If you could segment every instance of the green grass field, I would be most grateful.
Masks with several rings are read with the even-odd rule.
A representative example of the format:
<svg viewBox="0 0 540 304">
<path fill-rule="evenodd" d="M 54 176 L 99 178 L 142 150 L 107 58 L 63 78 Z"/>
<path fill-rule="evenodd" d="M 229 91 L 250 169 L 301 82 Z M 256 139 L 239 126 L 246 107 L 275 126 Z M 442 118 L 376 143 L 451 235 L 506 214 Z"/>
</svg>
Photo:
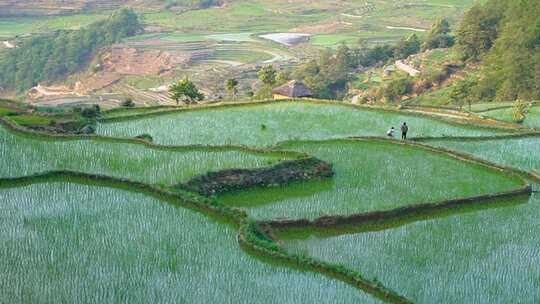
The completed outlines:
<svg viewBox="0 0 540 304">
<path fill-rule="evenodd" d="M 0 177 L 15 177 L 29 175 L 50 170 L 66 169 L 88 173 L 102 174 L 154 184 L 171 185 L 186 181 L 191 178 L 209 171 L 230 168 L 245 168 L 267 166 L 285 158 L 279 155 L 261 154 L 230 150 L 221 151 L 209 149 L 181 149 L 177 151 L 153 149 L 137 144 L 122 144 L 111 142 L 92 140 L 64 141 L 58 140 L 44 140 L 13 134 L 0 126 Z"/>
<path fill-rule="evenodd" d="M 311 44 L 320 47 L 336 47 L 343 43 L 352 46 L 356 46 L 360 40 L 365 42 L 374 44 L 393 43 L 399 41 L 402 37 L 406 37 L 414 32 L 403 30 L 391 30 L 385 29 L 387 30 L 360 31 L 356 32 L 348 32 L 324 34 L 315 34 L 310 40 Z M 419 36 L 423 35 L 419 33 L 415 33 Z"/>
<path fill-rule="evenodd" d="M 232 47 L 224 47 L 219 49 L 218 49 L 208 58 L 205 60 L 216 60 L 235 61 L 243 63 L 249 63 L 264 62 L 272 59 L 273 56 L 263 51 L 257 51 L 240 48 Z"/>
<path fill-rule="evenodd" d="M 534 106 L 530 108 L 530 109 L 526 116 L 526 117 L 522 124 L 523 126 L 533 128 L 540 128 L 540 106 Z M 510 122 L 513 122 L 513 110 L 510 106 L 510 108 L 498 109 L 488 111 L 482 113 L 483 115 Z"/>
<path fill-rule="evenodd" d="M 339 105 L 311 104 L 307 102 L 285 102 L 263 105 L 256 105 L 171 113 L 135 120 L 98 124 L 96 133 L 109 136 L 132 137 L 142 133 L 147 133 L 152 135 L 156 143 L 180 145 L 195 144 L 239 144 L 261 146 L 267 146 L 291 139 L 319 139 L 366 135 L 384 135 L 391 126 L 397 127 L 405 120 L 410 127 L 409 137 L 438 136 L 452 136 L 461 135 L 476 136 L 492 134 L 496 131 L 455 125 L 428 118 L 405 115 L 392 112 L 357 109 Z"/>
<path fill-rule="evenodd" d="M 512 103 L 510 102 L 491 102 L 487 103 L 483 103 L 473 104 L 472 107 L 472 111 L 475 112 L 483 112 L 495 109 L 501 107 L 512 107 Z"/>
<path fill-rule="evenodd" d="M 17 116 L 12 116 L 9 118 L 18 124 L 23 126 L 38 125 L 49 125 L 52 121 L 52 120 L 46 117 L 39 116 L 33 115 L 15 115 Z"/>
<path fill-rule="evenodd" d="M 540 237 L 537 232 L 539 211 L 540 195 L 536 194 L 529 200 L 520 200 L 521 205 L 510 205 L 462 214 L 449 214 L 445 216 L 406 224 L 380 231 L 376 228 L 360 233 L 327 238 L 314 236 L 304 239 L 286 241 L 286 247 L 291 251 L 311 255 L 326 260 L 342 263 L 363 272 L 366 276 L 377 279 L 406 296 L 415 303 L 511 303 L 522 299 L 526 302 L 534 303 L 540 301 Z"/>
<path fill-rule="evenodd" d="M 0 116 L 12 114 L 18 112 L 15 110 L 10 108 L 6 108 L 0 107 Z"/>
<path fill-rule="evenodd" d="M 3 38 L 7 39 L 22 35 L 28 34 L 45 33 L 56 30 L 63 29 L 77 29 L 99 20 L 106 18 L 109 14 L 109 12 L 102 12 L 98 14 L 78 14 L 62 16 L 51 16 L 31 17 L 3 18 L 0 21 L 0 39 Z"/>
<path fill-rule="evenodd" d="M 105 118 L 116 118 L 120 117 L 136 115 L 167 111 L 174 110 L 174 108 L 170 107 L 156 107 L 158 108 L 152 107 L 135 107 L 131 108 L 122 108 L 116 109 L 113 111 L 108 111 L 102 112 L 102 117 Z"/>
<path fill-rule="evenodd" d="M 518 180 L 502 175 L 497 171 L 466 163 L 449 157 L 418 149 L 385 142 L 357 141 L 328 141 L 308 143 L 294 142 L 285 144 L 283 148 L 307 153 L 330 163 L 334 166 L 335 175 L 331 180 L 318 182 L 302 183 L 280 188 L 245 191 L 222 196 L 221 200 L 230 205 L 247 208 L 251 216 L 259 219 L 282 218 L 308 218 L 312 219 L 325 215 L 348 214 L 391 209 L 412 204 L 436 202 L 442 200 L 473 196 L 494 192 L 500 192 L 518 188 L 520 184 Z"/>
<path fill-rule="evenodd" d="M 165 11 L 144 13 L 146 23 L 162 26 L 173 29 L 180 29 L 185 32 L 212 33 L 222 33 L 283 31 L 302 24 L 307 24 L 321 21 L 327 18 L 331 17 L 330 13 L 325 11 L 301 14 L 281 13 L 276 10 L 284 3 L 274 3 L 259 1 L 240 1 L 227 6 L 224 8 L 212 8 L 201 10 L 188 11 L 180 14 Z"/>
<path fill-rule="evenodd" d="M 306 273 L 280 266 L 263 263 L 242 252 L 236 242 L 236 231 L 231 227 L 184 208 L 137 193 L 108 188 L 63 182 L 51 182 L 18 188 L 0 189 L 1 212 L 0 217 L 0 236 L 2 240 L 0 265 L 2 269 L 0 303 L 69 302 L 95 303 L 114 302 L 145 303 L 169 303 L 173 300 L 183 303 L 210 303 L 218 300 L 223 303 L 310 303 L 377 303 L 348 284 L 326 278 L 319 274 Z"/>
</svg>

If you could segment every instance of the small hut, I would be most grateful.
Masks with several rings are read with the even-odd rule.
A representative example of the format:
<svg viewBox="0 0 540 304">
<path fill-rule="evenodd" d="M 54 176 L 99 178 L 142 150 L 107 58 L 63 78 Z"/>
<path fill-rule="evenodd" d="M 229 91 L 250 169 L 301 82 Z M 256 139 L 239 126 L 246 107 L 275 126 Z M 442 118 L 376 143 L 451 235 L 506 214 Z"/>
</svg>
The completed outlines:
<svg viewBox="0 0 540 304">
<path fill-rule="evenodd" d="M 383 71 L 383 77 L 387 77 L 392 76 L 390 75 L 396 71 L 396 67 L 393 65 L 389 65 L 385 67 Z"/>
<path fill-rule="evenodd" d="M 285 84 L 272 90 L 273 99 L 277 100 L 295 98 L 310 97 L 313 95 L 310 89 L 306 85 L 299 81 L 293 80 Z"/>
</svg>

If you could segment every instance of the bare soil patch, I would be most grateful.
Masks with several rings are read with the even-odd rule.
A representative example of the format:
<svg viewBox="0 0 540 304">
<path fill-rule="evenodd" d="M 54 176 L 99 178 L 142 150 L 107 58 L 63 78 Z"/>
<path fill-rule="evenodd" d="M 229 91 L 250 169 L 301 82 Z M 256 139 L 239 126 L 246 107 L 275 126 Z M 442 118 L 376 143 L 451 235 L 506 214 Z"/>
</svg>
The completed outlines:
<svg viewBox="0 0 540 304">
<path fill-rule="evenodd" d="M 166 51 L 156 50 L 148 50 L 118 46 L 113 48 L 107 53 L 102 56 L 102 65 L 104 71 L 117 73 L 121 75 L 134 75 L 139 76 L 158 75 L 171 70 L 176 65 L 186 61 L 186 57 L 178 56 L 174 56 L 170 53 Z"/>
<path fill-rule="evenodd" d="M 345 28 L 349 28 L 351 25 L 350 23 L 334 21 L 334 22 L 325 23 L 319 24 L 308 25 L 297 27 L 291 30 L 291 32 L 296 33 L 307 33 L 311 34 L 318 33 L 335 33 L 339 30 L 341 30 Z"/>
</svg>

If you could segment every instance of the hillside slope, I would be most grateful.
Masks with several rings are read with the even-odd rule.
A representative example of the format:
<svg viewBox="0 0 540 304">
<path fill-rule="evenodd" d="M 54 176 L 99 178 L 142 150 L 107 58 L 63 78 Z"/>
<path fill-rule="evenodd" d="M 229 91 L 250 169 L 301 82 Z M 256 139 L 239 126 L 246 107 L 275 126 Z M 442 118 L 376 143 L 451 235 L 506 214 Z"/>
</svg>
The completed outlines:
<svg viewBox="0 0 540 304">
<path fill-rule="evenodd" d="M 60 15 L 84 12 L 93 11 L 108 11 L 120 8 L 122 6 L 127 5 L 135 7 L 148 8 L 163 8 L 163 7 L 180 9 L 191 8 L 202 8 L 214 5 L 219 5 L 222 1 L 186 0 L 27 0 L 23 1 L 17 0 L 0 0 L 0 17 L 10 17 L 52 15 Z"/>
</svg>

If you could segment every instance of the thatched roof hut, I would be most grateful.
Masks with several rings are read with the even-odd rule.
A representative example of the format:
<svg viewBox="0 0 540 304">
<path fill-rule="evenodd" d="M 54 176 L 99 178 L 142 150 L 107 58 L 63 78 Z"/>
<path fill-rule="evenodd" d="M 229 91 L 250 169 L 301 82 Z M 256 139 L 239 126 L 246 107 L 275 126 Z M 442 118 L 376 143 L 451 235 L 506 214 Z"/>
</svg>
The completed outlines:
<svg viewBox="0 0 540 304">
<path fill-rule="evenodd" d="M 272 90 L 273 98 L 276 99 L 301 98 L 304 97 L 310 97 L 313 95 L 310 89 L 306 85 L 299 81 L 293 80 L 285 84 Z"/>
</svg>

